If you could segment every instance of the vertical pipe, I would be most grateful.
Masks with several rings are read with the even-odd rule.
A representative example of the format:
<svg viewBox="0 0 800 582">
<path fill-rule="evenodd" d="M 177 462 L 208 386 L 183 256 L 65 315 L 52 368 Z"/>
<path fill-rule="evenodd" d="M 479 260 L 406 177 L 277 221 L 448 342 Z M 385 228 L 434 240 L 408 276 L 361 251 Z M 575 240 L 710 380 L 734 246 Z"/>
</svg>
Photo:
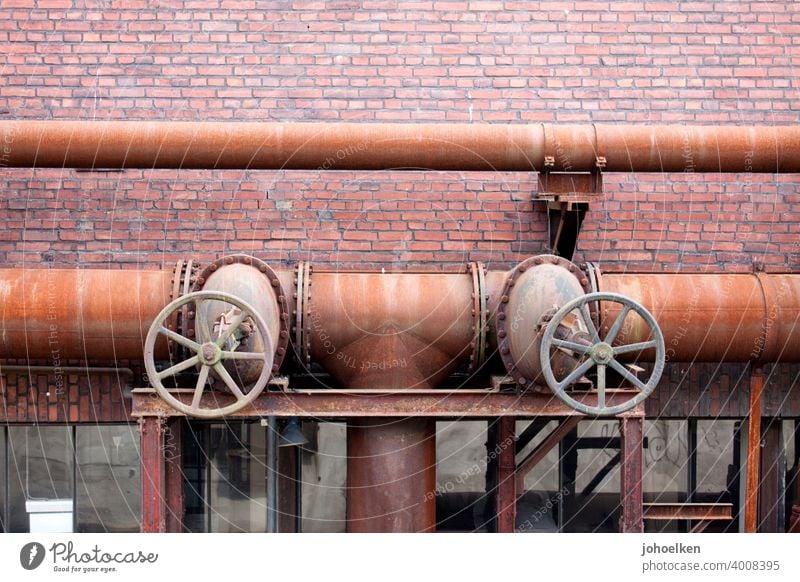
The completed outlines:
<svg viewBox="0 0 800 582">
<path fill-rule="evenodd" d="M 759 474 L 760 458 L 761 424 L 761 414 L 762 394 L 764 386 L 764 376 L 761 368 L 751 369 L 748 429 L 748 444 L 745 501 L 745 533 L 753 533 L 757 532 Z"/>
<path fill-rule="evenodd" d="M 165 482 L 164 452 L 163 441 L 165 422 L 162 417 L 149 416 L 139 419 L 140 443 L 142 504 L 141 513 L 141 533 L 161 533 L 166 531 L 164 504 Z"/>
<path fill-rule="evenodd" d="M 266 453 L 267 459 L 266 465 L 267 477 L 267 519 L 266 527 L 267 533 L 277 533 L 278 497 L 278 452 L 277 441 L 278 437 L 277 426 L 277 417 L 269 416 L 267 422 L 267 429 L 266 439 L 267 449 Z"/>
<path fill-rule="evenodd" d="M 497 485 L 496 500 L 496 520 L 498 533 L 514 533 L 516 525 L 516 506 L 517 490 L 516 486 L 515 439 L 515 418 L 505 416 L 500 418 L 498 422 L 496 452 L 497 450 L 497 467 L 496 481 Z"/>
<path fill-rule="evenodd" d="M 171 417 L 167 425 L 166 432 L 165 457 L 166 465 L 165 469 L 166 509 L 166 531 L 172 533 L 179 533 L 183 532 L 184 510 L 182 455 L 182 431 L 183 417 Z"/>
<path fill-rule="evenodd" d="M 643 463 L 643 429 L 644 419 L 640 417 L 624 417 L 619 420 L 620 444 L 620 469 L 621 473 L 620 488 L 620 500 L 621 506 L 620 529 L 621 533 L 640 533 L 644 532 L 643 511 L 643 491 L 642 487 Z"/>
<path fill-rule="evenodd" d="M 436 528 L 435 500 L 436 472 L 435 420 L 423 418 L 375 418 L 349 421 L 347 429 L 347 527 L 349 532 L 371 533 L 386 532 L 434 532 Z"/>
</svg>

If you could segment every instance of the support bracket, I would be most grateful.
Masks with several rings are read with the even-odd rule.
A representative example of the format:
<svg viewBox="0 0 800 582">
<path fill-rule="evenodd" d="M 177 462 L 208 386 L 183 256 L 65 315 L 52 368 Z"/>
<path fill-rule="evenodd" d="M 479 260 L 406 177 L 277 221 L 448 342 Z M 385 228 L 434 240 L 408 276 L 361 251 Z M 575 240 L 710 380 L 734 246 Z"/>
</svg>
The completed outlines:
<svg viewBox="0 0 800 582">
<path fill-rule="evenodd" d="M 593 172 L 556 172 L 544 171 L 539 174 L 539 187 L 535 199 L 546 202 L 548 210 L 548 242 L 550 252 L 569 260 L 573 257 L 583 222 L 591 202 L 597 200 L 602 194 L 603 189 L 602 168 L 598 158 L 598 170 Z"/>
</svg>

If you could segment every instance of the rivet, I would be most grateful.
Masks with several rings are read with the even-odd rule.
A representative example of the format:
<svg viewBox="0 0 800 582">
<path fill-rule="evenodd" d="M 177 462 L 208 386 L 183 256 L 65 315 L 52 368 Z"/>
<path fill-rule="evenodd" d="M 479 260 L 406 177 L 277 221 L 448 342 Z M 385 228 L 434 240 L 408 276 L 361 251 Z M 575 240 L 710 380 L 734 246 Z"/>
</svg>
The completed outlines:
<svg viewBox="0 0 800 582">
<path fill-rule="evenodd" d="M 506 315 L 504 312 L 500 312 L 497 317 L 498 317 L 499 320 L 504 320 L 506 319 Z"/>
<path fill-rule="evenodd" d="M 282 303 L 286 300 L 285 299 L 284 295 L 279 295 L 278 300 L 278 301 Z"/>
<path fill-rule="evenodd" d="M 197 280 L 197 284 L 201 286 L 204 285 L 205 281 L 206 280 L 202 277 L 198 277 Z"/>
<path fill-rule="evenodd" d="M 293 299 L 297 299 L 297 293 L 293 293 Z"/>
<path fill-rule="evenodd" d="M 504 303 L 508 303 L 509 299 L 510 298 L 506 295 L 503 295 L 501 299 L 502 302 Z"/>
<path fill-rule="evenodd" d="M 511 287 L 515 285 L 515 280 L 513 279 L 508 282 L 508 286 Z"/>
<path fill-rule="evenodd" d="M 527 268 L 527 266 L 523 264 L 520 264 L 518 267 L 518 271 L 521 272 L 525 272 Z"/>
<path fill-rule="evenodd" d="M 285 353 L 285 349 L 283 347 L 279 347 L 281 348 L 278 348 L 277 353 L 280 355 L 284 355 Z"/>
<path fill-rule="evenodd" d="M 215 263 L 214 263 L 210 265 L 210 270 L 212 271 L 216 271 L 218 267 L 219 266 Z"/>
<path fill-rule="evenodd" d="M 267 267 L 264 265 L 260 265 L 259 268 L 260 272 L 265 273 L 267 271 Z"/>
<path fill-rule="evenodd" d="M 527 382 L 528 381 L 524 378 L 519 378 L 518 380 L 518 384 L 523 385 L 525 385 Z"/>
<path fill-rule="evenodd" d="M 288 336 L 288 332 L 286 330 L 282 330 L 280 333 L 280 337 L 285 338 Z"/>
<path fill-rule="evenodd" d="M 505 347 L 501 348 L 501 353 L 505 355 L 509 354 L 510 352 L 509 348 L 504 346 Z"/>
<path fill-rule="evenodd" d="M 273 373 L 277 373 L 279 370 L 279 366 L 277 364 L 272 367 L 272 369 Z"/>
<path fill-rule="evenodd" d="M 587 279 L 584 277 L 580 279 L 580 283 L 582 286 L 586 286 L 588 283 L 588 279 Z"/>
<path fill-rule="evenodd" d="M 243 261 L 244 263 L 250 265 L 252 261 L 251 257 L 247 256 L 249 257 L 245 257 Z"/>
<path fill-rule="evenodd" d="M 273 279 L 271 280 L 271 284 L 273 287 L 277 287 L 279 282 L 278 281 L 277 279 Z"/>
<path fill-rule="evenodd" d="M 498 337 L 504 338 L 507 335 L 505 330 L 500 330 L 498 333 Z"/>
<path fill-rule="evenodd" d="M 192 329 L 188 329 L 186 333 L 187 336 L 192 337 L 194 336 L 194 330 Z"/>
<path fill-rule="evenodd" d="M 571 264 L 568 266 L 568 270 L 573 273 L 577 270 L 576 269 L 575 265 Z"/>
<path fill-rule="evenodd" d="M 233 257 L 226 257 L 225 262 L 225 263 L 229 265 L 233 263 L 234 261 Z"/>
<path fill-rule="evenodd" d="M 551 257 L 550 262 L 555 265 L 559 264 L 560 261 L 558 257 Z"/>
<path fill-rule="evenodd" d="M 536 257 L 533 259 L 533 263 L 536 265 L 540 265 L 542 263 L 542 259 L 540 257 Z"/>
</svg>

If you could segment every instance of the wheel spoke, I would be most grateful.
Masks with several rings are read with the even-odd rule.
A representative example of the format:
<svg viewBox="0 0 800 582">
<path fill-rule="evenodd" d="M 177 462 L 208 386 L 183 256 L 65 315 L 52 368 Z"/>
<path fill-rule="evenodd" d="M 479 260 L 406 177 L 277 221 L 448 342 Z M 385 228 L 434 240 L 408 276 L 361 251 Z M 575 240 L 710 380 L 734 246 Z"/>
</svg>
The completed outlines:
<svg viewBox="0 0 800 582">
<path fill-rule="evenodd" d="M 591 317 L 587 304 L 583 303 L 585 304 L 580 305 L 580 313 L 589 332 L 593 343 L 595 344 L 601 341 L 599 337 L 598 332 Z"/>
<path fill-rule="evenodd" d="M 240 326 L 243 322 L 249 315 L 246 311 L 242 310 L 235 318 L 231 324 L 220 334 L 216 341 L 216 345 L 220 347 L 224 344 L 227 340 Z"/>
<path fill-rule="evenodd" d="M 576 368 L 565 378 L 558 383 L 558 388 L 562 389 L 571 384 L 575 381 L 582 377 L 594 364 L 594 360 L 589 359 Z"/>
<path fill-rule="evenodd" d="M 177 343 L 187 348 L 194 350 L 198 350 L 200 346 L 195 342 L 186 337 L 175 332 L 163 326 L 161 326 L 159 331 L 166 336 Z"/>
<path fill-rule="evenodd" d="M 621 375 L 624 379 L 632 384 L 641 390 L 644 390 L 647 386 L 636 377 L 636 375 L 631 372 L 621 364 L 615 360 L 611 360 L 609 363 L 610 366 Z"/>
<path fill-rule="evenodd" d="M 628 314 L 631 311 L 632 307 L 628 305 L 624 305 L 622 310 L 617 317 L 614 323 L 605 338 L 605 342 L 611 345 L 616 338 L 618 333 L 621 329 Z"/>
<path fill-rule="evenodd" d="M 202 397 L 209 375 L 210 367 L 204 365 L 200 372 L 191 404 L 191 408 L 195 409 L 199 409 Z"/>
<path fill-rule="evenodd" d="M 246 360 L 265 360 L 266 357 L 264 353 L 258 352 L 247 352 L 225 351 L 221 351 L 221 359 Z"/>
<path fill-rule="evenodd" d="M 589 350 L 591 346 L 584 345 L 569 341 L 557 339 L 553 339 L 552 342 L 553 345 L 559 348 L 568 349 L 574 352 L 581 354 L 585 354 Z"/>
<path fill-rule="evenodd" d="M 239 401 L 246 398 L 244 394 L 229 373 L 220 362 L 214 365 L 214 369 L 229 389 Z"/>
<path fill-rule="evenodd" d="M 650 341 L 637 343 L 625 345 L 613 348 L 614 355 L 617 355 L 635 352 L 643 351 L 647 349 L 652 349 L 657 347 L 657 343 L 654 339 Z"/>
<path fill-rule="evenodd" d="M 167 369 L 157 373 L 157 378 L 161 380 L 167 377 L 173 376 L 178 373 L 188 369 L 198 364 L 199 362 L 199 356 L 196 355 L 191 358 L 173 366 Z"/>
<path fill-rule="evenodd" d="M 606 384 L 606 364 L 598 364 L 597 369 L 597 408 L 605 408 Z"/>
</svg>

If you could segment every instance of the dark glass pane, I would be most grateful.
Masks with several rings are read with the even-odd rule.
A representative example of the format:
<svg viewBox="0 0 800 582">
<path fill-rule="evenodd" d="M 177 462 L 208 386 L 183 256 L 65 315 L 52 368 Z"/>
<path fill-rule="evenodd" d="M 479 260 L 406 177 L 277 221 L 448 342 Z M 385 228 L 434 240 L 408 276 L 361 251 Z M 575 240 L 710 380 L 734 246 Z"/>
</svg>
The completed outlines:
<svg viewBox="0 0 800 582">
<path fill-rule="evenodd" d="M 7 471 L 6 454 L 6 430 L 4 427 L 0 427 L 0 533 L 4 533 L 8 530 L 6 518 L 6 493 L 7 489 L 6 484 Z"/>
<path fill-rule="evenodd" d="M 208 515 L 206 500 L 207 447 L 206 438 L 208 430 L 208 425 L 199 423 L 184 423 L 182 460 L 183 464 L 184 520 L 184 529 L 189 532 L 207 532 L 206 520 Z"/>
<path fill-rule="evenodd" d="M 593 420 L 579 423 L 577 430 L 577 440 L 566 438 L 561 442 L 562 464 L 562 488 L 557 494 L 555 499 L 563 504 L 563 532 L 615 532 L 619 530 L 620 496 L 619 430 L 618 421 Z"/>
<path fill-rule="evenodd" d="M 134 425 L 93 425 L 76 427 L 77 459 L 77 532 L 138 532 L 141 506 L 139 445 L 138 433 Z"/>
<path fill-rule="evenodd" d="M 9 480 L 9 532 L 30 532 L 29 516 L 26 506 L 26 501 L 65 499 L 71 500 L 73 495 L 72 483 L 73 479 L 73 448 L 71 440 L 71 428 L 63 426 L 13 426 L 8 428 L 9 450 L 8 460 Z"/>
</svg>

